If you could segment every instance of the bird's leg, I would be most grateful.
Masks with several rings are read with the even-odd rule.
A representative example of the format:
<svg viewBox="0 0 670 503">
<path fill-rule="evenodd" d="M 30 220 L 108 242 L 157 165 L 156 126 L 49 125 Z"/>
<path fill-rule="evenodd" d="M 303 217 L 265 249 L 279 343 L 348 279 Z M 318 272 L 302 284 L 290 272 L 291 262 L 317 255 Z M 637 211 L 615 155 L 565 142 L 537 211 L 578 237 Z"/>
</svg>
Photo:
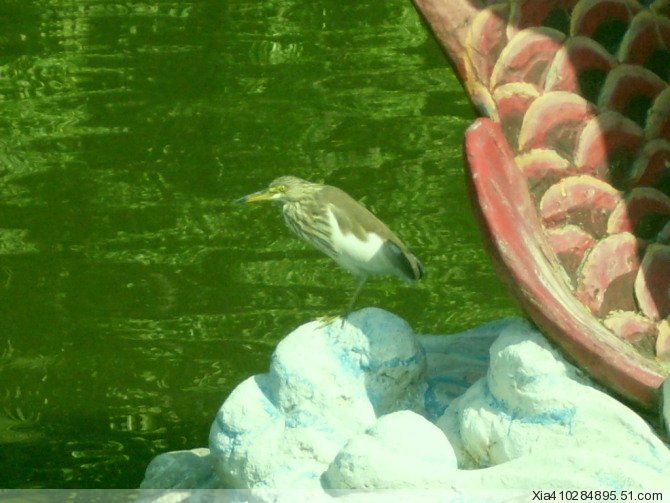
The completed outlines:
<svg viewBox="0 0 670 503">
<path fill-rule="evenodd" d="M 343 314 L 340 316 L 341 322 L 341 326 L 342 328 L 347 317 L 352 311 L 359 296 L 367 280 L 367 276 L 361 276 L 359 278 L 357 287 L 352 298 Z M 321 323 L 320 328 L 328 325 L 332 322 L 338 317 L 335 316 L 325 316 L 318 318 Z"/>
<path fill-rule="evenodd" d="M 361 276 L 358 282 L 357 287 L 349 304 L 345 313 L 345 315 L 350 313 L 353 309 L 358 298 L 367 280 L 367 276 Z"/>
<path fill-rule="evenodd" d="M 346 318 L 352 311 L 359 296 L 367 280 L 367 276 L 361 276 L 359 279 L 358 284 L 351 300 L 342 316 L 342 326 Z"/>
</svg>

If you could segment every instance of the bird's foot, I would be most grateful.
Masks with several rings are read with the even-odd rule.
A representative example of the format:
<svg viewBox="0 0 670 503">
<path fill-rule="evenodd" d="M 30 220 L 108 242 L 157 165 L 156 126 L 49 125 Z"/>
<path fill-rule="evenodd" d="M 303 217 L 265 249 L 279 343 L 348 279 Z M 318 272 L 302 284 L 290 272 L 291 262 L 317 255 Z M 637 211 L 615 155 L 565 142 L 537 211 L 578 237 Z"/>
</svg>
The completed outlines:
<svg viewBox="0 0 670 503">
<path fill-rule="evenodd" d="M 346 314 L 344 315 L 329 315 L 318 317 L 316 320 L 320 322 L 318 328 L 323 328 L 331 324 L 336 322 L 338 319 L 341 320 L 341 324 L 340 328 L 344 327 L 344 323 L 346 318 Z"/>
</svg>

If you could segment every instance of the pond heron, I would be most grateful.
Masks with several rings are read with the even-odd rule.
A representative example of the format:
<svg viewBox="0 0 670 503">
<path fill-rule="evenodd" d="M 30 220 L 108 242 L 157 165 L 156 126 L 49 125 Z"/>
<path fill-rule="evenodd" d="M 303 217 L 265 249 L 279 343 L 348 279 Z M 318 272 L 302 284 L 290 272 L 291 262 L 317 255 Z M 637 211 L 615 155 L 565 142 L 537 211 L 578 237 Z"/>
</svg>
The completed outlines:
<svg viewBox="0 0 670 503">
<path fill-rule="evenodd" d="M 362 205 L 342 190 L 332 186 L 314 183 L 292 176 L 283 176 L 271 182 L 268 188 L 241 198 L 236 202 L 249 203 L 265 201 L 275 201 L 281 203 L 285 221 L 289 228 L 306 241 L 330 257 L 360 279 L 344 316 L 351 311 L 369 275 L 393 275 L 407 281 L 417 281 L 425 274 L 422 264 L 387 226 Z"/>
</svg>

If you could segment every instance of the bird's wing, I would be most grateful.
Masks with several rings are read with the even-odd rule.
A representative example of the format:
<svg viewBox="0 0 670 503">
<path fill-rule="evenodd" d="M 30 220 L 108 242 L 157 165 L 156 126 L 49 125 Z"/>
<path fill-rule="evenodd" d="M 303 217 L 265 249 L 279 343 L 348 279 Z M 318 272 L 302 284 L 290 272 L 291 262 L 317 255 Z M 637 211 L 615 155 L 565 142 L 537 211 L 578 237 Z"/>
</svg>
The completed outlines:
<svg viewBox="0 0 670 503">
<path fill-rule="evenodd" d="M 409 281 L 419 280 L 424 274 L 423 266 L 417 258 L 411 253 L 394 233 L 380 220 L 362 205 L 340 189 L 330 186 L 324 186 L 319 195 L 322 202 L 331 202 L 327 205 L 332 212 L 343 235 L 352 234 L 362 241 L 370 239 L 368 235 L 371 231 L 383 240 L 382 250 L 389 262 L 397 266 L 397 270 L 402 271 L 403 278 Z"/>
</svg>

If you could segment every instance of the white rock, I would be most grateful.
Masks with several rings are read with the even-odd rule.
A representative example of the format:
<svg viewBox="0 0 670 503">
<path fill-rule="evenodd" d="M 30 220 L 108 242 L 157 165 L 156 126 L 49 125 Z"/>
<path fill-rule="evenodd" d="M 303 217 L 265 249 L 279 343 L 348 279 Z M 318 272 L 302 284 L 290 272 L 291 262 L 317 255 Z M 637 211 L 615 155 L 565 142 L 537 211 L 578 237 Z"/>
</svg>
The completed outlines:
<svg viewBox="0 0 670 503">
<path fill-rule="evenodd" d="M 275 491 L 289 489 L 310 495 L 309 500 L 328 500 L 336 489 L 440 488 L 442 496 L 484 494 L 483 499 L 497 498 L 502 490 L 511 498 L 510 490 L 553 489 L 644 490 L 670 489 L 670 451 L 636 413 L 594 387 L 558 354 L 535 329 L 522 320 L 501 320 L 455 336 L 415 336 L 405 321 L 378 309 L 365 309 L 350 315 L 342 328 L 339 321 L 323 327 L 317 322 L 304 325 L 287 336 L 276 348 L 268 373 L 247 379 L 234 390 L 217 413 L 210 435 L 211 463 L 194 462 L 174 456 L 153 461 L 142 487 L 212 487 L 211 466 L 223 487 L 252 488 L 250 500 L 291 501 L 302 496 Z M 667 422 L 670 414 L 667 397 L 664 411 Z M 359 501 L 337 493 L 341 501 Z M 663 392 L 670 394 L 667 382 Z"/>
<path fill-rule="evenodd" d="M 285 426 L 283 416 L 275 407 L 265 394 L 268 387 L 264 376 L 255 376 L 246 380 L 235 389 L 220 409 L 210 430 L 210 446 L 214 459 L 214 467 L 225 487 L 246 487 L 249 481 L 257 481 L 266 479 L 279 467 L 280 461 L 275 454 L 281 447 L 281 442 Z"/>
<path fill-rule="evenodd" d="M 156 456 L 151 462 L 147 468 L 144 479 L 140 486 L 141 489 L 175 489 L 214 488 L 219 486 L 219 479 L 215 476 L 212 464 L 212 458 L 209 449 L 197 448 L 186 451 L 178 451 L 166 453 Z"/>
<path fill-rule="evenodd" d="M 670 452 L 646 423 L 634 412 L 613 398 L 586 384 L 578 376 L 578 371 L 564 361 L 548 342 L 526 323 L 520 322 L 506 328 L 490 348 L 491 360 L 488 374 L 452 403 L 443 417 L 437 423 L 449 438 L 463 467 L 483 467 L 496 465 L 531 454 L 542 453 L 560 448 L 572 448 L 608 455 L 613 459 L 632 459 L 657 471 L 667 470 L 670 466 Z"/>
<path fill-rule="evenodd" d="M 445 472 L 456 470 L 456 460 L 453 450 L 442 432 L 434 425 L 421 416 L 409 411 L 400 411 L 381 417 L 374 426 L 364 433 L 353 437 L 337 455 L 326 472 L 324 479 L 325 487 L 343 489 L 368 489 L 383 488 L 387 489 L 439 487 Z"/>
<path fill-rule="evenodd" d="M 426 359 L 424 350 L 408 323 L 381 310 L 368 309 L 351 314 L 346 320 L 366 338 L 366 355 L 361 361 L 361 368 L 364 372 L 366 395 L 372 405 L 377 416 L 403 409 L 423 408 L 420 393 L 426 369 Z"/>
<path fill-rule="evenodd" d="M 538 490 L 582 490 L 617 491 L 626 490 L 651 491 L 668 490 L 668 473 L 661 473 L 633 460 L 623 459 L 613 459 L 610 455 L 587 449 L 563 448 L 555 445 L 550 451 L 538 452 L 488 468 L 472 470 L 457 470 L 445 483 L 445 487 L 451 487 L 460 492 L 467 493 L 483 488 L 492 491 L 500 491 L 513 489 Z M 527 495 L 522 501 L 529 499 Z"/>
<path fill-rule="evenodd" d="M 269 373 L 249 379 L 236 388 L 220 410 L 210 431 L 210 444 L 218 474 L 226 485 L 239 488 L 283 485 L 307 488 L 320 484 L 319 477 L 348 439 L 366 429 L 375 422 L 377 415 L 387 411 L 419 406 L 425 368 L 425 354 L 409 326 L 404 320 L 377 309 L 368 309 L 349 314 L 343 327 L 338 320 L 324 327 L 319 321 L 303 325 L 281 341 L 273 355 Z"/>
<path fill-rule="evenodd" d="M 669 491 L 668 474 L 656 472 L 634 461 L 622 459 L 613 462 L 610 456 L 587 450 L 555 449 L 551 452 L 533 454 L 489 468 L 470 470 L 462 470 L 445 467 L 441 470 L 420 465 L 424 470 L 416 473 L 409 464 L 400 459 L 396 465 L 385 458 L 380 446 L 369 438 L 356 437 L 337 457 L 324 478 L 327 489 L 363 489 L 371 490 L 432 488 L 450 491 L 466 501 L 473 500 L 472 496 L 481 492 L 484 501 L 508 501 L 503 496 L 512 489 L 526 491 L 518 501 L 529 501 L 532 490 L 606 490 Z"/>
</svg>

